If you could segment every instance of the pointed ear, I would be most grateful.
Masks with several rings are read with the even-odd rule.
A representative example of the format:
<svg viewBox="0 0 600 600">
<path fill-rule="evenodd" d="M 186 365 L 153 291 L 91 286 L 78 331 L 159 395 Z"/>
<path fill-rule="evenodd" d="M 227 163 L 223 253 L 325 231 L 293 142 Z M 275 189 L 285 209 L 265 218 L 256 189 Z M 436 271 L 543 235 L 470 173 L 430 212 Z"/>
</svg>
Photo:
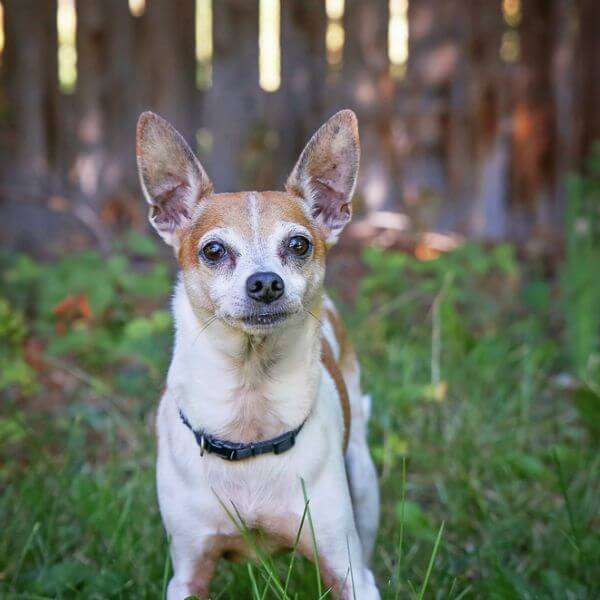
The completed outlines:
<svg viewBox="0 0 600 600">
<path fill-rule="evenodd" d="M 142 190 L 150 206 L 149 220 L 164 240 L 170 245 L 177 249 L 179 245 L 180 234 L 190 223 L 194 207 L 200 199 L 212 193 L 212 184 L 201 165 L 184 139 L 168 122 L 152 112 L 143 112 L 138 120 L 136 146 L 137 163 Z"/>
<path fill-rule="evenodd" d="M 329 245 L 333 244 L 351 217 L 351 201 L 355 186 L 359 167 L 360 152 L 358 128 L 356 116 L 351 110 L 342 110 L 330 118 L 313 136 L 303 151 L 286 184 L 286 190 L 300 196 L 308 203 L 315 219 L 323 228 L 326 234 L 326 240 Z"/>
</svg>

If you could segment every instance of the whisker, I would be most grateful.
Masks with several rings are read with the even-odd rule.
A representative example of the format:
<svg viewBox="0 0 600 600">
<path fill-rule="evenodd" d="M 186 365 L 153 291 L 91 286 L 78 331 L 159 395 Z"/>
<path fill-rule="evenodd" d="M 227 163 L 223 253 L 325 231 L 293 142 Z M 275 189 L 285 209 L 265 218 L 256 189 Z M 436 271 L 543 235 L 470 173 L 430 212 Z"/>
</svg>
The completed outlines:
<svg viewBox="0 0 600 600">
<path fill-rule="evenodd" d="M 197 342 L 200 336 L 212 323 L 219 318 L 216 314 L 210 317 L 201 325 L 199 330 L 191 345 L 192 349 Z M 223 294 L 214 300 L 218 303 L 219 302 L 226 297 L 227 294 Z"/>
<path fill-rule="evenodd" d="M 306 309 L 304 309 L 306 313 L 307 313 L 312 317 L 322 326 L 323 326 L 323 322 L 315 315 L 310 310 Z"/>
<path fill-rule="evenodd" d="M 189 348 L 193 348 L 199 339 L 204 330 L 208 328 L 218 317 L 214 315 L 208 319 L 201 327 L 199 330 Z"/>
<path fill-rule="evenodd" d="M 201 328 L 198 333 L 199 336 L 205 329 L 206 329 L 215 321 L 216 321 L 218 317 L 217 315 L 213 315 L 211 318 L 210 317 Z"/>
</svg>

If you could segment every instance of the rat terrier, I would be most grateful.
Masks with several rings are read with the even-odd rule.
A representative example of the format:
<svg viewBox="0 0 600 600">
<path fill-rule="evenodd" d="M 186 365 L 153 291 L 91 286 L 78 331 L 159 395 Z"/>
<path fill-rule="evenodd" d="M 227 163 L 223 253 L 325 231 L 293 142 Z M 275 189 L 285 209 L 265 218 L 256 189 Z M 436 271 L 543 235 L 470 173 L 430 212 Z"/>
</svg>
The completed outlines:
<svg viewBox="0 0 600 600">
<path fill-rule="evenodd" d="M 210 582 L 219 558 L 255 557 L 257 547 L 248 541 L 248 530 L 255 532 L 262 552 L 295 547 L 311 560 L 318 560 L 323 580 L 339 598 L 367 600 L 380 598 L 369 564 L 379 519 L 379 495 L 376 473 L 366 441 L 370 402 L 361 392 L 358 362 L 336 310 L 323 291 L 326 255 L 351 216 L 351 201 L 356 181 L 360 155 L 357 121 L 353 111 L 343 109 L 326 122 L 309 141 L 287 181 L 285 191 L 216 193 L 205 171 L 180 134 L 167 122 L 151 112 L 142 113 L 137 127 L 137 159 L 142 189 L 150 206 L 149 219 L 162 238 L 173 247 L 181 270 L 172 300 L 176 333 L 172 360 L 157 417 L 158 450 L 157 485 L 161 515 L 169 536 L 174 575 L 168 586 L 168 600 L 181 600 L 191 595 L 208 597 Z M 306 508 L 305 493 L 310 499 L 309 509 L 316 537 L 316 554 L 308 525 L 301 527 Z"/>
</svg>

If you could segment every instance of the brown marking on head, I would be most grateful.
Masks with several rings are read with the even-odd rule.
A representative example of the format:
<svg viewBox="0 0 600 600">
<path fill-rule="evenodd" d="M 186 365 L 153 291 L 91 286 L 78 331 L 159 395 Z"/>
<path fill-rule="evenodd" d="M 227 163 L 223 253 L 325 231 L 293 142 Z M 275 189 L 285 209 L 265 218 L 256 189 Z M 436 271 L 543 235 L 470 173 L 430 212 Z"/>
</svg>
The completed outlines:
<svg viewBox="0 0 600 600">
<path fill-rule="evenodd" d="M 276 223 L 284 221 L 300 224 L 310 232 L 313 238 L 314 260 L 324 262 L 327 249 L 323 233 L 307 216 L 299 198 L 286 192 L 266 191 L 264 192 L 246 192 L 214 194 L 203 200 L 191 225 L 182 235 L 178 258 L 180 266 L 184 269 L 194 267 L 198 262 L 198 245 L 201 238 L 212 229 L 223 228 L 235 230 L 243 237 L 249 238 L 253 233 L 251 228 L 252 218 L 249 198 L 251 193 L 256 200 L 259 219 L 258 236 L 268 237 Z"/>
</svg>

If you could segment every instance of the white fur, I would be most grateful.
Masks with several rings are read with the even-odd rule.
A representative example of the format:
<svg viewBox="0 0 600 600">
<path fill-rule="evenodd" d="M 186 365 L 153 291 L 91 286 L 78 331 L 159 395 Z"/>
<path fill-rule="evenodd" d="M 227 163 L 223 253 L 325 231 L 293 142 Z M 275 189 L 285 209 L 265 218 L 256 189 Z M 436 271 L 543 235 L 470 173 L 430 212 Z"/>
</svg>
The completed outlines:
<svg viewBox="0 0 600 600">
<path fill-rule="evenodd" d="M 266 379 L 256 372 L 231 372 L 231 359 L 242 352 L 244 334 L 219 321 L 203 330 L 202 323 L 193 310 L 182 282 L 177 285 L 173 304 L 176 326 L 175 346 L 165 393 L 160 404 L 157 421 L 159 444 L 157 472 L 158 495 L 162 517 L 171 541 L 174 575 L 168 590 L 168 600 L 181 600 L 194 591 L 191 583 L 216 536 L 240 537 L 240 533 L 219 502 L 237 510 L 248 527 L 260 528 L 262 518 L 281 519 L 298 527 L 304 508 L 301 479 L 305 480 L 320 555 L 339 582 L 344 581 L 342 598 L 354 598 L 348 571 L 351 559 L 356 598 L 369 600 L 380 598 L 366 560 L 373 546 L 378 511 L 376 478 L 366 443 L 366 422 L 359 388 L 350 387 L 353 415 L 350 444 L 346 454 L 353 496 L 358 489 L 360 497 L 351 499 L 342 447 L 343 419 L 335 384 L 320 362 L 319 324 L 308 316 L 269 334 L 280 358 Z M 266 438 L 294 428 L 307 419 L 294 447 L 282 455 L 267 455 L 239 462 L 227 462 L 214 455 L 200 455 L 194 436 L 181 422 L 178 411 L 182 410 L 195 428 L 202 428 L 216 435 L 225 430 L 245 402 L 254 408 L 262 402 Z M 361 514 L 371 521 L 361 532 L 367 539 L 359 539 L 355 523 L 352 500 L 360 531 Z M 355 506 L 366 501 L 369 505 Z"/>
</svg>

